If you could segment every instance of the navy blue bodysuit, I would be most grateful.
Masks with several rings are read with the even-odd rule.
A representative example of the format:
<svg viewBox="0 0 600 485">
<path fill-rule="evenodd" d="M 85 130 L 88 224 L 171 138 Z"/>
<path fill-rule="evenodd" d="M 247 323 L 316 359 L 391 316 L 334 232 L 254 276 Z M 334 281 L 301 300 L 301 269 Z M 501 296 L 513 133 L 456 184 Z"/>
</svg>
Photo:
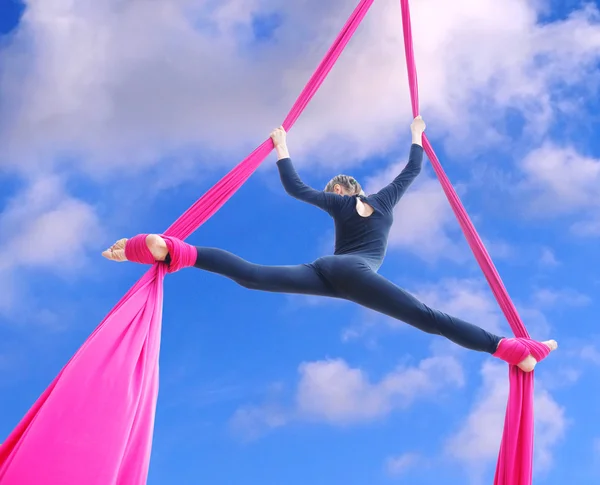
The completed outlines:
<svg viewBox="0 0 600 485">
<path fill-rule="evenodd" d="M 421 170 L 423 158 L 423 147 L 412 144 L 408 163 L 394 181 L 375 194 L 367 196 L 346 196 L 316 190 L 304 184 L 296 172 L 289 157 L 277 162 L 282 183 L 287 193 L 293 197 L 316 206 L 327 212 L 335 222 L 335 255 L 324 256 L 309 264 L 290 266 L 267 266 L 254 264 L 222 249 L 197 247 L 198 255 L 195 267 L 226 276 L 245 287 L 251 289 L 274 292 L 313 295 L 346 299 L 373 310 L 405 322 L 427 333 L 441 335 L 466 348 L 494 354 L 501 338 L 467 322 L 430 308 L 405 291 L 377 273 L 386 253 L 388 237 L 393 221 L 393 209 Z M 373 214 L 367 217 L 359 216 L 356 207 L 358 197 L 374 209 Z"/>
</svg>

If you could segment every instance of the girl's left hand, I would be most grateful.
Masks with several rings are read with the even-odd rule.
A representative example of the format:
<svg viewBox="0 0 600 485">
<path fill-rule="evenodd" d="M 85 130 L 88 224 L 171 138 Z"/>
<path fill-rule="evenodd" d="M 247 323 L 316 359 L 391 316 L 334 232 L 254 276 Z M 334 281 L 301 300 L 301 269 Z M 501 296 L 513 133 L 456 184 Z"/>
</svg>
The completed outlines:
<svg viewBox="0 0 600 485">
<path fill-rule="evenodd" d="M 286 132 L 282 125 L 280 127 L 274 130 L 273 131 L 270 135 L 275 147 L 281 146 L 286 144 Z"/>
</svg>

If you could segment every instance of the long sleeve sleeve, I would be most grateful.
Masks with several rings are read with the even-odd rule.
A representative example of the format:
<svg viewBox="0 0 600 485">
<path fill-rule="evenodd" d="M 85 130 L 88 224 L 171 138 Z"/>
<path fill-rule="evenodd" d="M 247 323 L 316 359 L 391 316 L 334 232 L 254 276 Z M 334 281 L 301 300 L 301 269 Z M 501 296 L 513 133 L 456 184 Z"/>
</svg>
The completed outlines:
<svg viewBox="0 0 600 485">
<path fill-rule="evenodd" d="M 341 207 L 343 197 L 337 194 L 320 191 L 314 189 L 305 184 L 300 178 L 293 165 L 290 158 L 285 158 L 278 161 L 277 164 L 282 184 L 287 193 L 294 198 L 318 207 L 332 215 Z"/>
<path fill-rule="evenodd" d="M 412 144 L 410 151 L 408 163 L 399 175 L 388 185 L 379 191 L 375 196 L 379 201 L 387 210 L 391 211 L 400 200 L 408 188 L 419 174 L 422 168 L 423 154 L 424 150 L 420 145 Z"/>
</svg>

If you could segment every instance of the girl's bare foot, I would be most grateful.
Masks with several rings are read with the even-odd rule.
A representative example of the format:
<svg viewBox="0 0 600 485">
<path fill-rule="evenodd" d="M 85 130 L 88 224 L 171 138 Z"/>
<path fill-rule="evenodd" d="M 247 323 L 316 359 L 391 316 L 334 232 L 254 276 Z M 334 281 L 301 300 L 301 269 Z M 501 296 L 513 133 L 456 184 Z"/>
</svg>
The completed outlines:
<svg viewBox="0 0 600 485">
<path fill-rule="evenodd" d="M 113 261 L 120 262 L 128 261 L 125 255 L 125 246 L 128 238 L 124 238 L 119 240 L 106 250 L 102 252 L 102 256 Z"/>
<path fill-rule="evenodd" d="M 525 372 L 532 372 L 537 364 L 537 360 L 531 355 L 530 355 L 518 364 L 518 366 L 521 370 Z M 556 350 L 559 346 L 555 340 L 550 340 L 542 342 L 544 344 L 552 351 Z"/>
<path fill-rule="evenodd" d="M 146 243 L 148 248 L 156 261 L 164 261 L 168 254 L 168 248 L 166 242 L 161 236 L 154 234 L 149 234 L 146 238 Z M 110 260 L 118 262 L 123 262 L 127 261 L 125 253 L 125 248 L 127 241 L 127 237 L 119 240 L 109 248 L 102 253 L 102 256 Z"/>
</svg>

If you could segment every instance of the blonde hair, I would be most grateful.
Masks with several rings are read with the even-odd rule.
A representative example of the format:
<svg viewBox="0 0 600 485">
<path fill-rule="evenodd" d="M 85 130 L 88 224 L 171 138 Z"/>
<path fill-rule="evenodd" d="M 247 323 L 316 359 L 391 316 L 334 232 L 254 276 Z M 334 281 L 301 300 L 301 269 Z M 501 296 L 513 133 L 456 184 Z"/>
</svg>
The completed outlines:
<svg viewBox="0 0 600 485">
<path fill-rule="evenodd" d="M 350 193 L 350 195 L 364 195 L 361 185 L 353 177 L 346 175 L 340 174 L 335 177 L 329 181 L 324 190 L 326 192 L 334 192 L 335 185 L 340 185 Z"/>
</svg>

